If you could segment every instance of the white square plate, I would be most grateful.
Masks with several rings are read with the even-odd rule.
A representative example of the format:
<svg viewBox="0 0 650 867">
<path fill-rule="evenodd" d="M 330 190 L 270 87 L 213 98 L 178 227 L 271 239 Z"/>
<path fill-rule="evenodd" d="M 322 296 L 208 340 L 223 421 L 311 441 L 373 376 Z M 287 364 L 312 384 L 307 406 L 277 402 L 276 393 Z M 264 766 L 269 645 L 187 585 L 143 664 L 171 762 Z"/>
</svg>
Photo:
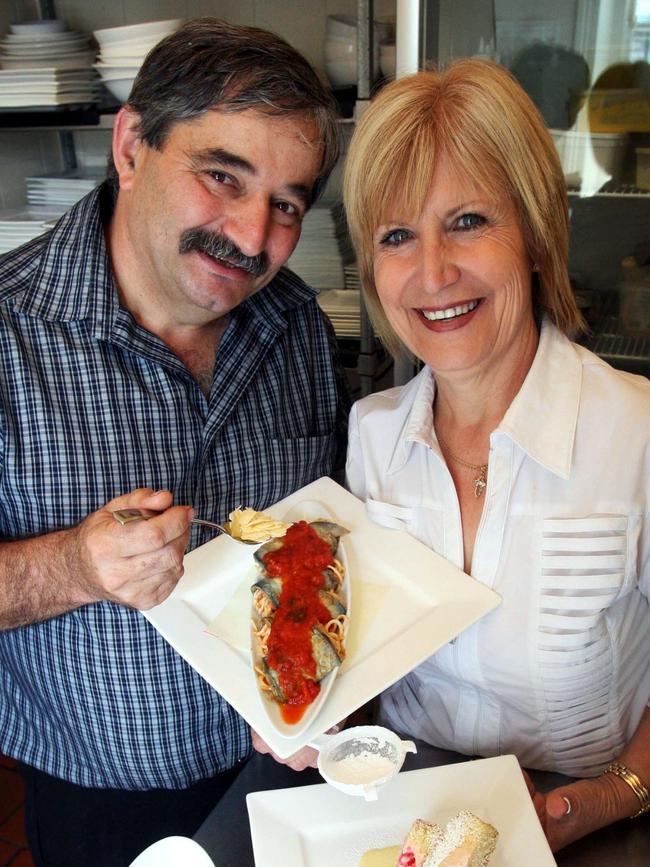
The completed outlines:
<svg viewBox="0 0 650 867">
<path fill-rule="evenodd" d="M 239 649 L 205 630 L 244 582 L 252 583 L 256 576 L 252 547 L 248 549 L 222 536 L 190 552 L 185 559 L 185 574 L 171 595 L 160 605 L 143 613 L 164 638 L 243 716 L 280 757 L 287 757 L 378 694 L 500 603 L 499 595 L 466 574 L 402 530 L 387 530 L 369 521 L 363 503 L 329 478 L 321 478 L 264 511 L 281 520 L 291 510 L 292 520 L 298 520 L 300 503 L 322 503 L 324 513 L 351 531 L 344 538 L 354 614 L 349 625 L 346 658 L 326 703 L 312 724 L 300 737 L 284 738 L 274 729 L 261 705 L 248 650 Z M 308 521 L 317 516 L 304 515 Z"/>
<path fill-rule="evenodd" d="M 246 796 L 256 867 L 357 867 L 365 850 L 402 844 L 414 819 L 421 818 L 443 825 L 461 809 L 469 810 L 495 827 L 499 833 L 498 843 L 488 867 L 557 867 L 535 812 L 516 757 L 508 755 L 401 773 L 382 790 L 376 802 L 348 796 L 325 784 L 253 793 Z"/>
</svg>

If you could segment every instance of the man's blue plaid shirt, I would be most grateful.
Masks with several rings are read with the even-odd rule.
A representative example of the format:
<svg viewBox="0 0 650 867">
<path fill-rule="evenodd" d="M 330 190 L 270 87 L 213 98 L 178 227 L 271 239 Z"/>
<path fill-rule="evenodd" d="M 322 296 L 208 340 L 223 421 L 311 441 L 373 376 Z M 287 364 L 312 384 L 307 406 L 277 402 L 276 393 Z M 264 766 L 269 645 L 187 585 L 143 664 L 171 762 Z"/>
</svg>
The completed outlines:
<svg viewBox="0 0 650 867">
<path fill-rule="evenodd" d="M 340 368 L 333 358 L 331 329 L 314 301 L 315 292 L 287 270 L 235 310 L 219 346 L 209 401 L 178 358 L 155 336 L 142 328 L 119 303 L 105 247 L 102 219 L 108 192 L 101 187 L 67 213 L 52 232 L 0 258 L 0 541 L 12 541 L 72 526 L 114 497 L 138 487 L 172 490 L 175 502 L 195 505 L 198 514 L 221 522 L 240 503 L 262 509 L 322 475 L 329 475 L 341 459 L 348 404 Z M 37 624 L 0 633 L 0 750 L 55 776 L 86 786 L 138 789 L 181 788 L 232 766 L 250 752 L 248 729 L 237 713 L 188 666 L 138 612 L 108 602 L 86 606 Z M 190 547 L 208 541 L 213 535 L 195 526 Z"/>
</svg>

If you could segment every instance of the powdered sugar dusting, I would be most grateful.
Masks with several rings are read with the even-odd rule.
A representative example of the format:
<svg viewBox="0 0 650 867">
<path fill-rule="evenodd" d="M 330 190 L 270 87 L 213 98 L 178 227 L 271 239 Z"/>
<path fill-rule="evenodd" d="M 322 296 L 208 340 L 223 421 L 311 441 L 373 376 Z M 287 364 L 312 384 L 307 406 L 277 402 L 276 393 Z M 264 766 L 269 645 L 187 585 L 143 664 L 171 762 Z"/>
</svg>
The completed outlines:
<svg viewBox="0 0 650 867">
<path fill-rule="evenodd" d="M 350 754 L 337 761 L 329 762 L 327 766 L 328 775 L 339 782 L 347 784 L 367 784 L 381 780 L 390 775 L 396 770 L 396 764 L 394 760 L 378 753 L 365 750 L 357 754 Z"/>
</svg>

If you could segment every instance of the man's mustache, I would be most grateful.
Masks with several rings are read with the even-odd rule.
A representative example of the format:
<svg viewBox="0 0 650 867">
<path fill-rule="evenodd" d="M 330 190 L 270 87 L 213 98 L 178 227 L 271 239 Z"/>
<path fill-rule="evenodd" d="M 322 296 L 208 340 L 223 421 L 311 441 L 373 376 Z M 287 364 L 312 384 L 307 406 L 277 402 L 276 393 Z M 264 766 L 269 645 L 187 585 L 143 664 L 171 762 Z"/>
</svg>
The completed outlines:
<svg viewBox="0 0 650 867">
<path fill-rule="evenodd" d="M 178 251 L 182 254 L 194 251 L 198 251 L 219 259 L 234 267 L 242 269 L 255 277 L 261 277 L 268 270 L 268 259 L 264 251 L 253 258 L 246 255 L 228 238 L 224 235 L 209 232 L 202 229 L 197 228 L 186 230 L 181 237 Z"/>
</svg>

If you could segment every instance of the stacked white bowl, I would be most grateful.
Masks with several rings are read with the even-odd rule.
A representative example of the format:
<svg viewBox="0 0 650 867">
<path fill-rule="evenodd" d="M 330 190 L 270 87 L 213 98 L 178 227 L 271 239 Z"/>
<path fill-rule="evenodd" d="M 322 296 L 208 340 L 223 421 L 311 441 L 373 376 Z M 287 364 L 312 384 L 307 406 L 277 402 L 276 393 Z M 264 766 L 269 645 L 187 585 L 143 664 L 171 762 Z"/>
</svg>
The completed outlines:
<svg viewBox="0 0 650 867">
<path fill-rule="evenodd" d="M 396 63 L 396 46 L 394 42 L 386 42 L 379 45 L 379 67 L 381 72 L 385 79 L 390 80 L 395 79 Z"/>
<path fill-rule="evenodd" d="M 181 18 L 168 20 L 154 21 L 97 30 L 93 34 L 99 45 L 98 62 L 94 64 L 108 90 L 121 102 L 125 102 L 128 98 L 136 75 L 145 57 L 152 48 L 167 35 L 175 31 L 182 22 Z"/>
<path fill-rule="evenodd" d="M 327 17 L 327 21 L 324 48 L 325 70 L 332 87 L 341 88 L 356 85 L 358 79 L 357 66 L 357 18 L 350 16 L 339 15 Z M 384 22 L 374 22 L 374 68 L 378 69 L 380 58 L 380 43 L 390 40 L 392 33 L 392 25 Z"/>
</svg>

